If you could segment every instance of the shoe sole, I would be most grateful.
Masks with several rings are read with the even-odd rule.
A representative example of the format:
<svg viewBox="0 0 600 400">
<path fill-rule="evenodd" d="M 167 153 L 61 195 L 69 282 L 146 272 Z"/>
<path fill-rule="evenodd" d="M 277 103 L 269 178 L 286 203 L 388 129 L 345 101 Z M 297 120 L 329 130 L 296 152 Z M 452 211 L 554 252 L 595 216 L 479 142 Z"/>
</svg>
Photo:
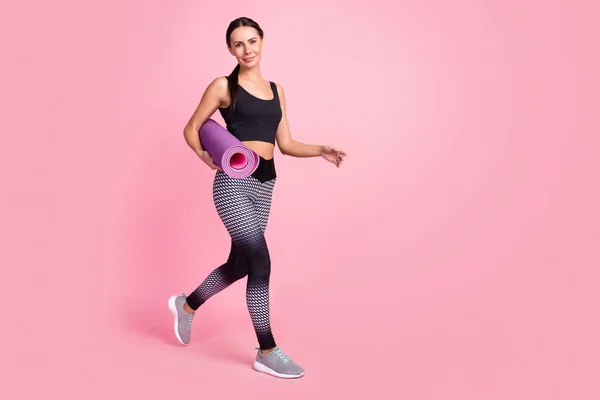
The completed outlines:
<svg viewBox="0 0 600 400">
<path fill-rule="evenodd" d="M 288 374 L 281 374 L 262 364 L 255 360 L 254 365 L 254 369 L 259 372 L 263 373 L 276 377 L 286 379 L 293 379 L 300 378 L 304 376 L 304 372 L 303 372 L 299 374 L 292 375 Z"/>
<path fill-rule="evenodd" d="M 184 345 L 187 345 L 187 343 L 184 343 L 180 336 L 178 332 L 178 314 L 175 301 L 178 296 L 174 295 L 169 298 L 168 302 L 168 306 L 173 316 L 174 320 L 174 331 L 175 335 L 180 343 Z"/>
</svg>

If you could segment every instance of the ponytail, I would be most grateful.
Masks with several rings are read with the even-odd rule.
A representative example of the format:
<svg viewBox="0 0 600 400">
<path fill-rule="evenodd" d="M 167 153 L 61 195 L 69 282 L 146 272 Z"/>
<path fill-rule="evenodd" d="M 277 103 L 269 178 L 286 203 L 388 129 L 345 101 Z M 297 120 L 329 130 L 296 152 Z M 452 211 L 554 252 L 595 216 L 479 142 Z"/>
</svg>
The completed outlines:
<svg viewBox="0 0 600 400">
<path fill-rule="evenodd" d="M 228 86 L 230 97 L 230 105 L 229 107 L 231 111 L 235 111 L 235 104 L 237 99 L 238 85 L 238 77 L 240 69 L 240 64 L 238 64 L 227 78 L 228 82 Z"/>
</svg>

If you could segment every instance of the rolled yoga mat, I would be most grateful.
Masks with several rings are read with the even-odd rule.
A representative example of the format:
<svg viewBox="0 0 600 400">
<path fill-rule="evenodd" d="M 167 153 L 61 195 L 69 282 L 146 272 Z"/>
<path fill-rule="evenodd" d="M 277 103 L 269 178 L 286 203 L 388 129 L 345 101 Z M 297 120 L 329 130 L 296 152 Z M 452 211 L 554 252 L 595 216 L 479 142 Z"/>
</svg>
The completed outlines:
<svg viewBox="0 0 600 400">
<path fill-rule="evenodd" d="M 242 179 L 249 176 L 256 171 L 259 163 L 259 155 L 236 138 L 225 128 L 212 119 L 208 119 L 202 126 L 199 131 L 199 135 L 202 146 L 210 155 L 216 165 L 222 169 L 228 176 L 238 179 Z"/>
</svg>

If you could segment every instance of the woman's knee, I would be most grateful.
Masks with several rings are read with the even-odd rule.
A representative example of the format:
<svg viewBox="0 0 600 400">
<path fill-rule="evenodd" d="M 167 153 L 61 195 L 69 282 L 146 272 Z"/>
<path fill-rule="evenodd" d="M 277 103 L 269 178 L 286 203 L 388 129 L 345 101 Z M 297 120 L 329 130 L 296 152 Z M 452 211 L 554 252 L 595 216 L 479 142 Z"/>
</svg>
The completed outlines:
<svg viewBox="0 0 600 400">
<path fill-rule="evenodd" d="M 236 281 L 245 277 L 248 273 L 248 268 L 247 264 L 242 256 L 238 254 L 238 255 L 229 258 L 225 266 L 225 272 L 229 280 Z"/>
<path fill-rule="evenodd" d="M 244 232 L 244 234 L 233 238 L 234 244 L 240 253 L 241 258 L 243 258 L 243 262 L 246 266 L 249 275 L 264 275 L 268 276 L 270 274 L 271 262 L 269 251 L 263 232 L 258 229 L 254 229 Z"/>
<path fill-rule="evenodd" d="M 269 253 L 266 249 L 261 251 L 252 251 L 247 254 L 246 262 L 248 267 L 248 275 L 254 277 L 260 277 L 268 279 L 270 277 L 271 269 L 271 261 Z"/>
</svg>

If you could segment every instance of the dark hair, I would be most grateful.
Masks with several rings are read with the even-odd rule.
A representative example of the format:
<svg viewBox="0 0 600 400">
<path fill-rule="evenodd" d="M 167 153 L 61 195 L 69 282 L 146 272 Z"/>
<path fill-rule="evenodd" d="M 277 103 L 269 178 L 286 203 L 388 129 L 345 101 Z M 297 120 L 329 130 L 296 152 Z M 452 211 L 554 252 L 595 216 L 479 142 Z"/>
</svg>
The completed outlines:
<svg viewBox="0 0 600 400">
<path fill-rule="evenodd" d="M 249 18 L 245 17 L 241 17 L 232 21 L 229 25 L 227 29 L 226 36 L 226 42 L 228 47 L 231 47 L 231 41 L 230 37 L 234 30 L 239 27 L 246 26 L 251 27 L 257 30 L 262 40 L 264 37 L 264 33 L 260 26 L 253 20 Z M 240 69 L 240 64 L 238 64 L 227 78 L 231 100 L 229 108 L 234 111 L 235 105 L 237 99 L 238 77 Z"/>
</svg>

